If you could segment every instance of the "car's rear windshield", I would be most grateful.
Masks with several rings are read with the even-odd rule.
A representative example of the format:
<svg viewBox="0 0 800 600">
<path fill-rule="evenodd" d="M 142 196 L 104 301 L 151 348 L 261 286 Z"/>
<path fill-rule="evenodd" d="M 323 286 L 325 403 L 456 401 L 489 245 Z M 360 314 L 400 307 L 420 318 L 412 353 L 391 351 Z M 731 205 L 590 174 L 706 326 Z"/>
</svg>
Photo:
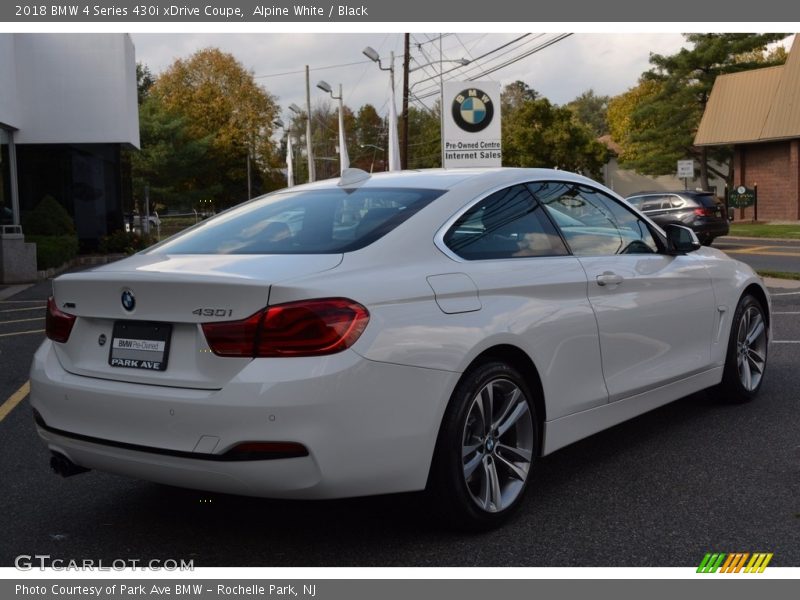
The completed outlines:
<svg viewBox="0 0 800 600">
<path fill-rule="evenodd" d="M 693 195 L 693 199 L 701 206 L 713 208 L 720 202 L 712 192 L 707 194 L 697 194 Z"/>
<path fill-rule="evenodd" d="M 397 188 L 365 188 L 350 190 L 336 188 L 304 191 L 282 191 L 249 202 L 229 210 L 153 247 L 149 252 L 177 254 L 327 254 L 349 252 L 365 247 L 395 228 L 443 193 L 443 190 Z"/>
</svg>

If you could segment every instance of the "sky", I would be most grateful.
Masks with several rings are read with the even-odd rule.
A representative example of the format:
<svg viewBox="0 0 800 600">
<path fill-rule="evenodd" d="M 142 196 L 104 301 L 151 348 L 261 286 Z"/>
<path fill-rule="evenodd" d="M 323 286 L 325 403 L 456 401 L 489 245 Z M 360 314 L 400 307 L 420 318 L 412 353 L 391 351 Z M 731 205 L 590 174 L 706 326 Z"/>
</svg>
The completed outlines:
<svg viewBox="0 0 800 600">
<path fill-rule="evenodd" d="M 387 67 L 391 51 L 396 53 L 396 79 L 398 110 L 401 96 L 403 33 L 337 34 L 278 34 L 274 33 L 248 34 L 201 33 L 169 34 L 133 33 L 132 37 L 136 50 L 136 60 L 145 64 L 156 74 L 164 70 L 177 58 L 185 58 L 204 47 L 217 47 L 234 55 L 279 102 L 285 123 L 290 119 L 289 104 L 305 105 L 304 65 L 311 66 L 311 106 L 324 102 L 327 94 L 315 87 L 319 80 L 326 80 L 335 90 L 342 84 L 345 104 L 356 110 L 365 103 L 372 103 L 382 115 L 387 113 L 390 94 L 390 77 L 361 53 L 368 45 L 376 49 Z M 590 88 L 600 95 L 616 95 L 635 85 L 642 72 L 648 69 L 650 53 L 672 54 L 682 47 L 684 40 L 679 33 L 607 34 L 577 33 L 480 79 L 508 83 L 521 79 L 555 104 L 565 104 Z M 523 33 L 449 33 L 441 38 L 443 60 L 473 59 L 470 64 L 444 75 L 465 80 L 489 68 L 518 57 L 555 38 L 555 33 L 532 33 L 517 41 Z M 411 33 L 411 68 L 421 67 L 411 73 L 412 94 L 423 95 L 438 90 L 439 33 Z M 445 71 L 458 67 L 454 62 L 444 63 Z M 483 58 L 479 57 L 505 44 L 509 45 Z M 422 100 L 432 107 L 435 96 Z M 437 65 L 423 67 L 433 61 Z"/>
</svg>

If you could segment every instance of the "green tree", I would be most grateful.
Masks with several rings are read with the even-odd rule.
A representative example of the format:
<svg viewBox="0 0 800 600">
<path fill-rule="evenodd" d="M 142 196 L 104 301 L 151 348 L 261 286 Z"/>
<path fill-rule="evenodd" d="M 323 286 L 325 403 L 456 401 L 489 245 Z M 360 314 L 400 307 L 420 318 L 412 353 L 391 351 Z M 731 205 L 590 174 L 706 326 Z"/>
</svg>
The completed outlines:
<svg viewBox="0 0 800 600">
<path fill-rule="evenodd" d="M 151 88 L 155 81 L 155 79 L 151 71 L 148 66 L 140 62 L 136 62 L 137 93 L 138 105 L 141 106 L 148 96 Z"/>
<path fill-rule="evenodd" d="M 641 80 L 638 85 L 615 97 L 609 101 L 607 113 L 607 121 L 611 137 L 622 149 L 620 156 L 618 157 L 620 165 L 626 168 L 634 168 L 642 161 L 644 156 L 650 151 L 650 147 L 635 140 L 634 135 L 636 131 L 632 123 L 634 114 L 639 107 L 651 102 L 661 93 L 661 83 L 653 80 Z M 655 122 L 646 120 L 640 114 L 636 127 L 640 129 L 655 127 Z M 667 160 L 671 160 L 670 156 Z"/>
<path fill-rule="evenodd" d="M 425 168 L 436 168 L 441 166 L 441 124 L 439 112 L 439 103 L 437 100 L 433 110 L 421 109 L 410 105 L 408 114 L 409 122 L 409 137 L 408 168 L 412 169 Z"/>
<path fill-rule="evenodd" d="M 191 135 L 188 128 L 186 118 L 167 111 L 156 97 L 148 97 L 139 110 L 141 150 L 132 155 L 132 174 L 134 197 L 141 211 L 145 187 L 149 185 L 149 195 L 152 206 L 160 205 L 183 211 L 195 208 L 200 200 L 214 199 L 222 189 L 221 183 L 210 181 L 205 175 L 208 165 L 211 135 L 198 139 Z"/>
<path fill-rule="evenodd" d="M 597 179 L 602 179 L 602 169 L 607 157 L 607 150 L 596 138 L 589 126 L 577 120 L 570 108 L 554 106 L 545 98 L 528 97 L 506 104 L 509 108 L 503 112 L 502 132 L 503 140 L 503 162 L 504 166 L 556 168 L 583 173 Z M 515 94 L 520 88 L 513 84 Z"/>
<path fill-rule="evenodd" d="M 370 172 L 384 170 L 386 162 L 386 145 L 387 133 L 386 124 L 372 104 L 366 104 L 361 106 L 354 118 L 354 130 L 352 138 L 355 143 L 351 159 L 351 166 Z"/>
<path fill-rule="evenodd" d="M 609 133 L 607 118 L 607 113 L 610 96 L 600 96 L 595 93 L 593 89 L 589 89 L 570 102 L 566 105 L 576 116 L 578 120 L 588 125 L 597 138 Z"/>
<path fill-rule="evenodd" d="M 774 64 L 771 60 L 780 61 L 780 56 L 774 55 L 772 59 L 764 53 L 768 44 L 782 39 L 787 35 L 780 33 L 752 34 L 684 34 L 689 46 L 670 56 L 655 54 L 649 58 L 653 68 L 642 75 L 642 81 L 651 81 L 660 84 L 659 91 L 645 102 L 641 102 L 631 114 L 630 140 L 639 146 L 629 164 L 639 172 L 651 175 L 674 174 L 677 159 L 691 158 L 699 161 L 701 185 L 707 189 L 710 172 L 724 179 L 730 176 L 730 168 L 717 169 L 711 164 L 712 160 L 718 164 L 730 164 L 731 150 L 727 147 L 709 149 L 692 145 L 694 137 L 717 75 L 742 71 Z"/>
<path fill-rule="evenodd" d="M 247 70 L 231 55 L 214 48 L 206 48 L 195 53 L 187 59 L 178 59 L 157 78 L 150 91 L 168 113 L 183 118 L 189 138 L 196 140 L 208 140 L 209 146 L 205 166 L 198 185 L 205 189 L 218 189 L 214 198 L 217 207 L 229 206 L 245 200 L 247 192 L 247 167 L 249 163 L 253 171 L 254 195 L 258 193 L 259 182 L 264 180 L 268 171 L 280 161 L 271 138 L 278 107 L 272 95 L 256 83 L 251 72 Z"/>
<path fill-rule="evenodd" d="M 501 94 L 501 107 L 504 115 L 522 106 L 525 102 L 538 99 L 542 96 L 535 90 L 522 81 L 518 80 L 510 84 L 506 85 Z"/>
</svg>

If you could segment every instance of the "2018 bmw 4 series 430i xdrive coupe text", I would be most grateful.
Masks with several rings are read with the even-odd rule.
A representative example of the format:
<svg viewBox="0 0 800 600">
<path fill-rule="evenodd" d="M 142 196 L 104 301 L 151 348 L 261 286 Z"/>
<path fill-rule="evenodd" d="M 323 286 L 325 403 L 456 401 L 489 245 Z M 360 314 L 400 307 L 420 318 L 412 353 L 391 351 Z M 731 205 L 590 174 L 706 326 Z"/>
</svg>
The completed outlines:
<svg viewBox="0 0 800 600">
<path fill-rule="evenodd" d="M 349 169 L 342 178 L 287 189 L 241 204 L 125 260 L 55 279 L 47 315 L 47 339 L 33 358 L 30 398 L 39 433 L 53 453 L 52 465 L 64 475 L 91 468 L 189 488 L 277 498 L 334 498 L 428 489 L 450 519 L 475 529 L 500 524 L 520 503 L 538 457 L 659 406 L 708 387 L 730 401 L 751 400 L 763 383 L 770 332 L 770 301 L 762 282 L 749 267 L 699 243 L 691 230 L 673 224 L 662 230 L 611 191 L 580 175 L 537 169 L 459 169 L 370 175 Z"/>
</svg>

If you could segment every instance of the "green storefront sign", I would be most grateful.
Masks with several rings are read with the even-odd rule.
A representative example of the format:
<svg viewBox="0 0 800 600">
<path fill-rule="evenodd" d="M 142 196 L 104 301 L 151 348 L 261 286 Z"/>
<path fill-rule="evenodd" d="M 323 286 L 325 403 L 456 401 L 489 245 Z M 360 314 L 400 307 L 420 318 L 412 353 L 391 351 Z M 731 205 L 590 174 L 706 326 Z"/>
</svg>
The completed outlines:
<svg viewBox="0 0 800 600">
<path fill-rule="evenodd" d="M 757 188 L 748 188 L 743 186 L 739 186 L 730 190 L 728 199 L 730 207 L 739 208 L 746 208 L 754 205 L 757 199 Z"/>
</svg>

